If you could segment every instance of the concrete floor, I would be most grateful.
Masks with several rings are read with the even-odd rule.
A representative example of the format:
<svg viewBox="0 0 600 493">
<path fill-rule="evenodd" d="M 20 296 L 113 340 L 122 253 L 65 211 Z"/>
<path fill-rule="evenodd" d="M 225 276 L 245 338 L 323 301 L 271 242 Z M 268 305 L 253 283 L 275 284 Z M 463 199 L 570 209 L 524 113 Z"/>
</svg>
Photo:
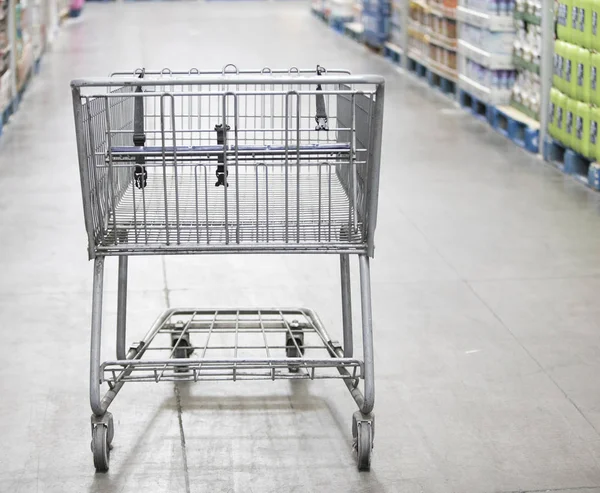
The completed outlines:
<svg viewBox="0 0 600 493">
<path fill-rule="evenodd" d="M 304 2 L 147 3 L 87 4 L 82 19 L 66 24 L 0 142 L 0 391 L 0 492 L 211 492 L 270 493 L 311 492 L 510 492 L 523 491 L 600 492 L 600 304 L 600 195 L 578 185 L 455 108 L 452 103 L 312 18 Z M 350 425 L 354 404 L 340 382 L 179 385 L 130 385 L 115 402 L 116 437 L 109 474 L 94 474 L 89 444 L 88 365 L 92 265 L 87 262 L 69 86 L 70 79 L 137 67 L 220 67 L 230 61 L 244 67 L 333 66 L 387 76 L 384 148 L 376 258 L 372 264 L 375 330 L 377 435 L 371 473 L 357 473 L 350 445 Z M 339 334 L 340 312 L 337 258 L 330 257 L 133 258 L 129 321 L 134 341 L 166 305 L 228 306 L 293 305 L 315 307 L 333 334 Z M 114 334 L 116 261 L 110 260 L 107 276 L 106 336 Z"/>
</svg>

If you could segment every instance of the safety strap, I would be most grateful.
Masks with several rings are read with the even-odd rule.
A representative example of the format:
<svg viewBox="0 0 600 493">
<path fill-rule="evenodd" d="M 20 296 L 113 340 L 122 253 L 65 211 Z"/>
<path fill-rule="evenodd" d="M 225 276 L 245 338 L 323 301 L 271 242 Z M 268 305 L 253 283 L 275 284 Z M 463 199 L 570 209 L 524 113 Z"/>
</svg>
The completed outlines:
<svg viewBox="0 0 600 493">
<path fill-rule="evenodd" d="M 144 128 L 144 102 L 142 97 L 134 97 L 134 121 L 133 144 L 137 147 L 144 147 L 146 139 Z M 145 163 L 145 156 L 142 154 L 136 157 L 136 166 L 134 172 L 134 181 L 137 188 L 142 189 L 147 185 L 147 180 L 148 174 L 144 165 Z M 137 85 L 134 93 L 142 93 L 142 85 Z M 138 78 L 142 79 L 145 74 L 145 69 L 142 70 Z"/>
<path fill-rule="evenodd" d="M 218 164 L 216 172 L 217 180 L 215 184 L 216 187 L 223 185 L 224 186 L 229 184 L 225 181 L 228 174 L 228 169 L 226 173 L 224 167 L 224 161 L 225 149 L 223 146 L 223 153 L 218 155 Z M 230 131 L 230 126 L 226 124 L 224 129 L 222 124 L 218 124 L 213 128 L 217 133 L 217 145 L 224 146 L 225 138 L 225 132 Z"/>
<path fill-rule="evenodd" d="M 328 121 L 326 108 L 324 95 L 320 93 L 316 93 L 316 111 L 315 120 L 317 124 L 315 130 L 319 131 L 322 130 L 328 131 Z M 317 64 L 316 72 L 318 76 L 319 76 L 326 72 L 325 68 Z M 318 84 L 316 90 L 322 92 L 322 88 L 321 84 Z"/>
</svg>

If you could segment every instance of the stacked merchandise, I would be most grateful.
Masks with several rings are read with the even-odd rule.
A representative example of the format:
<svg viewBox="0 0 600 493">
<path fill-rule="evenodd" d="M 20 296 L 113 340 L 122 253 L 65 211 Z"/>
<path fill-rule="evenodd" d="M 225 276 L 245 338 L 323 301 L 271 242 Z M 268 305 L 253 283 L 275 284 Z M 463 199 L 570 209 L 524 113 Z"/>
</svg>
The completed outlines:
<svg viewBox="0 0 600 493">
<path fill-rule="evenodd" d="M 541 85 L 540 76 L 540 63 L 542 44 L 541 17 L 541 0 L 517 0 L 514 15 L 517 31 L 513 53 L 513 63 L 518 72 L 511 99 L 511 105 L 528 116 L 539 122 Z"/>
<path fill-rule="evenodd" d="M 391 13 L 389 25 L 389 42 L 393 45 L 397 52 L 400 52 L 400 48 L 403 44 L 402 37 L 402 2 L 399 0 L 392 0 L 391 5 Z"/>
<path fill-rule="evenodd" d="M 483 103 L 493 105 L 508 104 L 516 77 L 512 57 L 515 34 L 513 15 L 514 5 L 511 0 L 462 0 L 457 10 L 457 16 L 459 23 L 459 39 L 458 43 L 459 65 L 459 84 L 461 89 Z"/>
<path fill-rule="evenodd" d="M 377 49 L 381 48 L 387 40 L 389 36 L 389 23 L 391 12 L 391 5 L 390 0 L 363 0 L 362 21 L 364 28 L 363 37 L 366 44 Z"/>
<path fill-rule="evenodd" d="M 430 22 L 429 20 L 430 12 L 429 6 L 422 0 L 410 0 L 410 7 L 408 25 L 408 57 L 414 60 L 425 62 L 429 57 L 429 38 L 428 34 Z"/>
<path fill-rule="evenodd" d="M 429 28 L 428 32 L 429 40 L 429 54 L 428 65 L 430 70 L 445 78 L 453 81 L 457 81 L 457 34 L 456 11 L 456 0 L 430 0 L 429 7 Z"/>
<path fill-rule="evenodd" d="M 46 49 L 46 45 L 48 37 L 47 25 L 48 17 L 47 9 L 49 3 L 41 0 L 33 0 L 32 11 L 32 36 L 33 54 L 34 60 L 39 60 Z"/>
<path fill-rule="evenodd" d="M 31 15 L 31 10 L 28 4 L 28 0 L 17 0 L 15 8 L 15 16 L 16 34 L 15 41 L 17 84 L 17 90 L 21 91 L 29 76 L 33 65 L 33 55 Z"/>
<path fill-rule="evenodd" d="M 598 72 L 600 68 L 600 34 L 598 30 L 598 18 L 600 14 L 600 0 L 561 0 L 557 12 L 557 32 L 558 38 L 555 42 L 553 87 L 550 96 L 550 107 L 548 129 L 549 134 L 556 140 L 586 157 L 592 159 L 600 157 L 600 145 L 598 137 L 598 125 L 600 121 L 600 92 L 598 88 Z"/>
<path fill-rule="evenodd" d="M 0 124 L 2 119 L 2 114 L 9 106 L 12 99 L 10 60 L 12 47 L 10 43 L 9 26 L 9 0 L 1 0 L 0 3 Z"/>
</svg>

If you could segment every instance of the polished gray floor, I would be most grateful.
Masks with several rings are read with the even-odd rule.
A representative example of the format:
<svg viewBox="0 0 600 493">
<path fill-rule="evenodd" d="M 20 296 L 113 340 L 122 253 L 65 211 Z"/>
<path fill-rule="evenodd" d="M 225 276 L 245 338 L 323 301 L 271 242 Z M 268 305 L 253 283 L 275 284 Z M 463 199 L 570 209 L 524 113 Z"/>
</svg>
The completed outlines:
<svg viewBox="0 0 600 493">
<path fill-rule="evenodd" d="M 271 2 L 88 3 L 82 18 L 66 25 L 0 142 L 0 492 L 297 493 L 311 492 L 412 493 L 550 491 L 600 493 L 600 196 L 573 182 L 458 110 L 451 102 L 312 18 L 306 3 Z M 388 82 L 377 250 L 373 265 L 377 432 L 372 472 L 358 474 L 350 446 L 350 425 L 354 404 L 340 382 L 179 385 L 130 385 L 115 402 L 116 435 L 110 473 L 94 474 L 89 446 L 88 355 L 92 265 L 87 260 L 68 80 L 137 67 L 219 67 L 228 61 L 244 67 L 333 66 L 386 75 Z M 230 306 L 295 305 L 314 307 L 333 333 L 339 333 L 340 311 L 337 259 L 332 257 L 133 258 L 129 320 L 134 340 L 166 305 Z M 105 332 L 114 334 L 116 261 L 109 261 Z"/>
</svg>

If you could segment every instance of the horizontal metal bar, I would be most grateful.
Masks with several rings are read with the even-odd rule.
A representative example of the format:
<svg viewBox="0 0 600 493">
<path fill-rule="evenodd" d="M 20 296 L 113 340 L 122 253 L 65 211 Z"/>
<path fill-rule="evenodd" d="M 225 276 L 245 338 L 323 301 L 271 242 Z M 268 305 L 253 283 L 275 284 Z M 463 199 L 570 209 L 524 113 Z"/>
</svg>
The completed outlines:
<svg viewBox="0 0 600 493">
<path fill-rule="evenodd" d="M 355 76 L 350 75 L 344 76 L 335 75 L 307 76 L 287 76 L 275 77 L 266 75 L 260 76 L 249 76 L 245 74 L 239 75 L 228 74 L 220 77 L 215 75 L 190 77 L 188 78 L 178 77 L 170 79 L 149 80 L 133 77 L 120 79 L 110 78 L 93 78 L 75 79 L 71 81 L 71 87 L 75 88 L 90 87 L 125 87 L 150 86 L 155 85 L 166 86 L 189 85 L 214 85 L 255 84 L 259 85 L 276 84 L 310 85 L 345 84 L 367 84 L 384 85 L 385 81 L 383 76 L 374 74 Z"/>
</svg>

